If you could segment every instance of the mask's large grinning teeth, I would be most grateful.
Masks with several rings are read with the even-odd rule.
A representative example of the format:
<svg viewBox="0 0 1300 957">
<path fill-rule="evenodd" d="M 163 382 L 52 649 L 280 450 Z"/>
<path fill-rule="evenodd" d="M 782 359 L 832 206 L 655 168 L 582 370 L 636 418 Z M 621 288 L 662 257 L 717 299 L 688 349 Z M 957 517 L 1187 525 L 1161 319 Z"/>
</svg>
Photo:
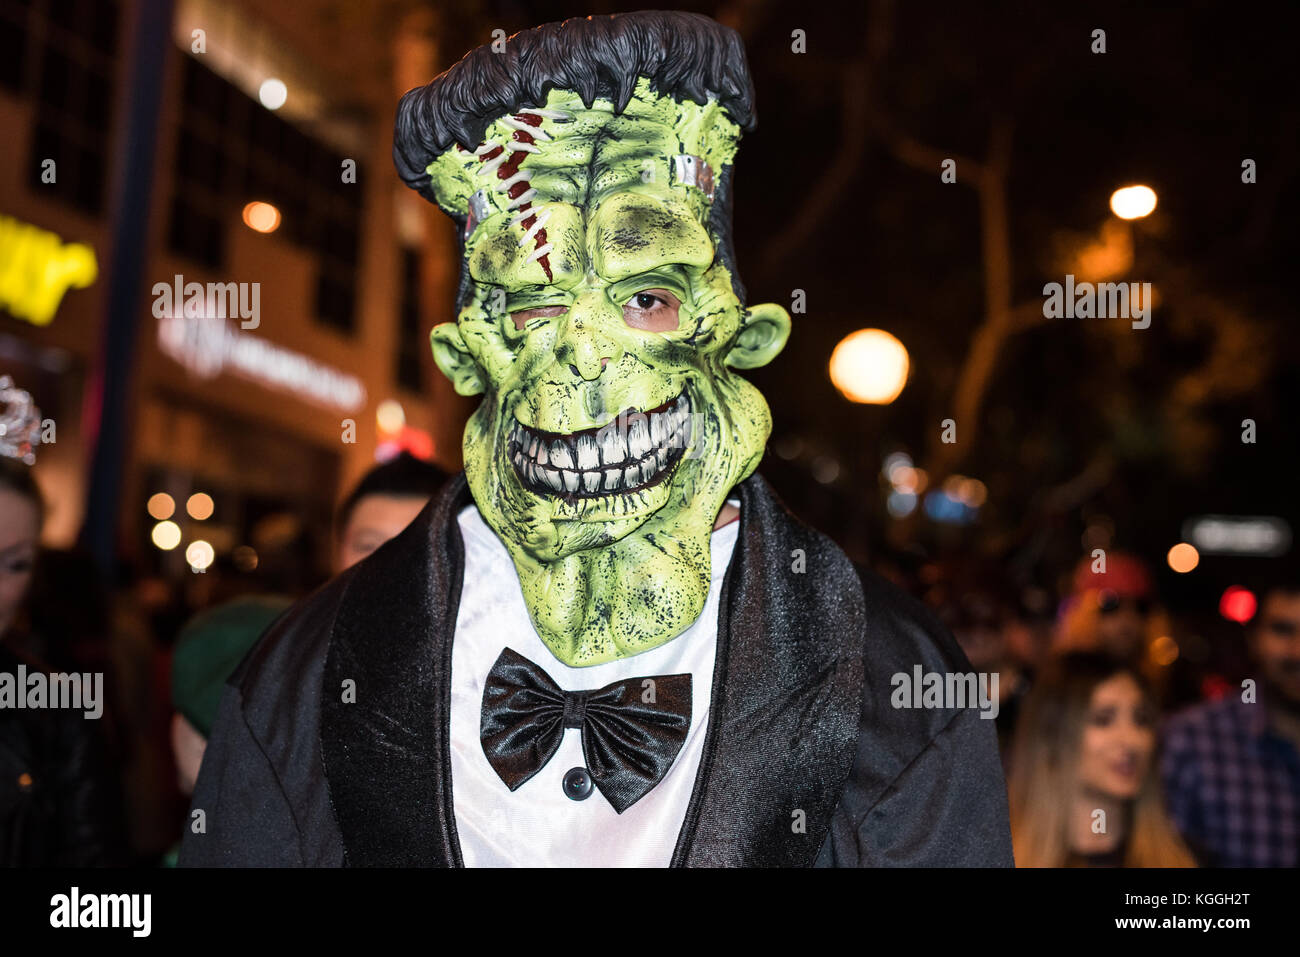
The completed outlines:
<svg viewBox="0 0 1300 957">
<path fill-rule="evenodd" d="M 662 481 L 682 456 L 691 438 L 690 402 L 684 391 L 675 399 L 645 413 L 623 413 L 605 427 L 563 435 L 538 431 L 516 421 L 507 440 L 507 454 L 524 487 L 538 494 L 552 494 L 575 498 L 587 498 L 634 492 Z"/>
</svg>

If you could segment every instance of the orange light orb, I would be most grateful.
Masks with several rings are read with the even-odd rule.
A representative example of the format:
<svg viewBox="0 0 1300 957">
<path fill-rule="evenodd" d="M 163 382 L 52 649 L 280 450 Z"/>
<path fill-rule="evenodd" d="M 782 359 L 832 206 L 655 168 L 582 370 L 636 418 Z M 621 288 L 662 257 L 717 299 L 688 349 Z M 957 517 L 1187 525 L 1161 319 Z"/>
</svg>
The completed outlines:
<svg viewBox="0 0 1300 957">
<path fill-rule="evenodd" d="M 270 233 L 275 231 L 281 223 L 281 217 L 277 208 L 272 204 L 260 201 L 255 201 L 247 204 L 243 209 L 243 221 L 249 228 L 262 233 Z"/>
<path fill-rule="evenodd" d="M 1185 574 L 1196 568 L 1199 563 L 1199 553 L 1193 545 L 1184 542 L 1177 544 L 1170 549 L 1167 555 L 1167 561 L 1170 568 L 1175 572 Z"/>
<path fill-rule="evenodd" d="M 1157 195 L 1150 187 L 1143 185 L 1135 185 L 1116 190 L 1111 196 L 1110 205 L 1112 212 L 1121 219 L 1130 220 L 1145 217 L 1154 210 L 1157 204 Z"/>
<path fill-rule="evenodd" d="M 896 337 L 881 329 L 863 329 L 850 334 L 836 346 L 830 359 L 829 372 L 833 384 L 850 401 L 866 404 L 889 404 L 897 398 L 906 383 L 909 369 L 909 357 L 906 349 Z"/>
</svg>

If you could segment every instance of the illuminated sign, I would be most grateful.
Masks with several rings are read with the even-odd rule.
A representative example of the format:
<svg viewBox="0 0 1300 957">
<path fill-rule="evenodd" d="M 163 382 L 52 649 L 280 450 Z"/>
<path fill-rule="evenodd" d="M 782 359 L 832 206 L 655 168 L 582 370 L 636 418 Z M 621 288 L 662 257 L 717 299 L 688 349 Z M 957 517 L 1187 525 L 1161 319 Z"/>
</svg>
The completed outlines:
<svg viewBox="0 0 1300 957">
<path fill-rule="evenodd" d="M 1276 517 L 1206 515 L 1189 519 L 1183 526 L 1183 537 L 1195 545 L 1202 553 L 1265 556 L 1277 556 L 1287 553 L 1291 544 L 1291 530 L 1286 520 Z"/>
<path fill-rule="evenodd" d="M 97 277 L 97 264 L 94 252 L 89 246 L 79 243 L 64 244 L 57 235 L 0 214 L 0 305 L 17 318 L 42 327 L 50 323 L 67 289 L 88 287 Z"/>
<path fill-rule="evenodd" d="M 365 403 L 365 387 L 358 378 L 264 339 L 241 331 L 236 324 L 224 318 L 192 315 L 162 315 L 159 320 L 157 339 L 160 349 L 201 379 L 210 379 L 227 372 L 271 388 L 290 393 L 324 407 L 353 412 Z"/>
</svg>

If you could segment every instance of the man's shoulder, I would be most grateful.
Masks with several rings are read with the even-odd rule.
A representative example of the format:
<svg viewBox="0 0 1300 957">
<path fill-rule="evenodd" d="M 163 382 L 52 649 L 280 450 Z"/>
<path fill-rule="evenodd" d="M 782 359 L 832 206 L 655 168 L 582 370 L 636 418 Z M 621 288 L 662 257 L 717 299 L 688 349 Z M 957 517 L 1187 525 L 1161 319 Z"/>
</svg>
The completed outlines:
<svg viewBox="0 0 1300 957">
<path fill-rule="evenodd" d="M 268 628 L 226 682 L 238 690 L 246 719 L 262 716 L 269 719 L 278 712 L 315 702 L 318 697 L 320 681 L 335 619 L 353 576 L 350 569 L 325 583 L 287 609 Z"/>
<path fill-rule="evenodd" d="M 866 624 L 862 643 L 863 683 L 859 770 L 868 792 L 878 793 L 934 745 L 946 749 L 979 747 L 986 751 L 981 756 L 990 767 L 997 763 L 997 743 L 992 721 L 977 720 L 997 705 L 996 675 L 975 675 L 967 658 L 949 631 L 926 606 L 895 584 L 868 569 L 858 568 L 866 609 Z"/>
<path fill-rule="evenodd" d="M 830 832 L 818 862 L 837 865 L 1010 866 L 1012 858 L 1004 785 L 994 722 L 980 719 L 994 716 L 997 699 L 995 676 L 976 676 L 956 640 L 929 609 L 894 583 L 845 559 L 852 580 L 840 580 L 838 600 L 861 603 L 861 629 L 840 647 L 862 671 L 854 760 L 838 798 Z M 939 701 L 933 701 L 933 689 L 940 690 Z"/>
<path fill-rule="evenodd" d="M 918 663 L 925 671 L 942 672 L 966 672 L 970 670 L 969 661 L 952 635 L 930 609 L 899 586 L 867 568 L 856 566 L 866 605 L 868 628 L 865 650 L 877 671 L 887 670 L 892 674 L 900 669 L 910 671 Z"/>
<path fill-rule="evenodd" d="M 955 640 L 928 608 L 890 581 L 851 560 L 829 536 L 807 524 L 791 513 L 761 477 L 756 475 L 746 483 L 749 491 L 746 506 L 762 510 L 770 542 L 780 541 L 791 554 L 774 556 L 776 566 L 785 561 L 791 580 L 800 579 L 798 593 L 788 596 L 809 602 L 815 609 L 827 609 L 848 603 L 862 617 L 862 640 L 854 640 L 854 652 L 866 656 L 869 680 L 873 674 L 891 675 L 919 664 L 928 671 L 968 671 L 969 663 Z"/>
</svg>

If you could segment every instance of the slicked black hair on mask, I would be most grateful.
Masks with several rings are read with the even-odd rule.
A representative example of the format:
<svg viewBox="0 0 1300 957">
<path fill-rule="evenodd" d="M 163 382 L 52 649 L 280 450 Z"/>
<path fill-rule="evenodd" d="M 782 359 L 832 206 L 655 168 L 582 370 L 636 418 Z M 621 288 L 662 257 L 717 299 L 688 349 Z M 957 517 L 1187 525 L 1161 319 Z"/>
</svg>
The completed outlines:
<svg viewBox="0 0 1300 957">
<path fill-rule="evenodd" d="M 647 77 L 654 92 L 702 104 L 715 98 L 743 131 L 754 129 L 753 88 L 742 43 L 737 32 L 699 14 L 676 11 L 644 11 L 553 22 L 519 32 L 505 41 L 503 52 L 494 52 L 491 44 L 478 47 L 428 84 L 405 93 L 397 110 L 393 157 L 404 183 L 434 202 L 427 167 L 454 143 L 471 150 L 482 140 L 487 126 L 503 115 L 543 105 L 552 89 L 573 90 L 589 109 L 597 98 L 610 100 L 620 114 L 632 96 L 639 77 Z"/>
<path fill-rule="evenodd" d="M 427 170 L 436 157 L 456 144 L 472 150 L 482 141 L 488 125 L 506 114 L 543 105 L 552 89 L 574 90 L 589 108 L 596 99 L 609 99 L 620 114 L 632 97 L 639 78 L 647 77 L 654 92 L 702 104 L 716 99 L 744 132 L 755 128 L 754 92 L 743 45 L 737 32 L 699 14 L 675 11 L 640 12 L 570 19 L 526 30 L 506 39 L 503 52 L 494 52 L 490 44 L 478 47 L 426 85 L 405 93 L 397 110 L 393 157 L 403 181 L 432 203 L 438 203 Z M 718 240 L 717 255 L 730 273 L 733 290 L 743 305 L 747 297 L 735 263 L 731 206 L 732 167 L 718 169 L 707 227 Z M 467 270 L 462 267 L 456 301 L 458 311 L 470 300 L 474 288 Z M 465 248 L 465 213 L 453 214 L 461 258 Z"/>
</svg>

